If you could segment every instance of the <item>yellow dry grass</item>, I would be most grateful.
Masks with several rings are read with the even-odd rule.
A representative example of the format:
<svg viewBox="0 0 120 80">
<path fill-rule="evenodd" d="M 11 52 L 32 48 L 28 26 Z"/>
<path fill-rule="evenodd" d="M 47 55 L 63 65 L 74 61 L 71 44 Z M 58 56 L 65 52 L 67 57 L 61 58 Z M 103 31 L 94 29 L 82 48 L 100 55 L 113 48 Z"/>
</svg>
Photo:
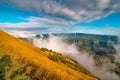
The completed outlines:
<svg viewBox="0 0 120 80">
<path fill-rule="evenodd" d="M 48 52 L 44 52 L 42 51 L 38 48 L 21 40 L 18 39 L 6 33 L 1 30 L 0 31 L 0 50 L 5 53 L 11 56 L 13 56 L 11 57 L 15 59 L 14 60 L 24 59 L 37 65 L 37 66 L 41 66 L 45 68 L 46 70 L 47 68 L 47 73 L 46 77 L 50 75 L 53 71 L 54 72 L 58 75 L 61 76 L 61 80 L 96 80 L 98 79 L 92 76 L 89 76 L 81 72 L 76 71 L 70 68 L 63 64 L 57 63 L 49 59 L 47 54 L 49 54 Z M 39 70 L 38 73 L 40 73 Z"/>
</svg>

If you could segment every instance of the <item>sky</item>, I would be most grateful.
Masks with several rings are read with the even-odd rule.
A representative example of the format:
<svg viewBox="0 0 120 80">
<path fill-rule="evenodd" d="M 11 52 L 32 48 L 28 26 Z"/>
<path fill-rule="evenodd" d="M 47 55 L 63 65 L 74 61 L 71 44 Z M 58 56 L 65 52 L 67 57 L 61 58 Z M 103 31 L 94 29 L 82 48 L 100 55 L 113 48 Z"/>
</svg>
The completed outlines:
<svg viewBox="0 0 120 80">
<path fill-rule="evenodd" d="M 22 34 L 27 33 L 27 34 L 31 33 L 32 34 L 51 33 L 82 33 L 99 34 L 114 35 L 118 35 L 120 30 L 120 0 L 0 0 L 0 29 L 12 34 Z"/>
</svg>

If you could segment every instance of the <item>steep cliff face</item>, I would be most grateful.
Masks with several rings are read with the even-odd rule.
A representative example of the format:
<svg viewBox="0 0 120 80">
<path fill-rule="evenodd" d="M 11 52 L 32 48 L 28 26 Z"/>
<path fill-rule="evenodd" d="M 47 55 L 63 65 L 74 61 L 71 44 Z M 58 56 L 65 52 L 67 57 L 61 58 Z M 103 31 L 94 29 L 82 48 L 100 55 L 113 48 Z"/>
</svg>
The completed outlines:
<svg viewBox="0 0 120 80">
<path fill-rule="evenodd" d="M 1 30 L 0 31 L 0 78 L 3 80 L 7 79 L 16 80 L 22 80 L 20 79 L 29 80 L 97 80 L 97 78 L 95 77 L 89 72 L 80 66 L 79 64 L 72 60 L 59 54 L 57 54 L 54 52 L 44 49 L 40 49 L 30 44 L 16 38 L 6 33 Z"/>
</svg>

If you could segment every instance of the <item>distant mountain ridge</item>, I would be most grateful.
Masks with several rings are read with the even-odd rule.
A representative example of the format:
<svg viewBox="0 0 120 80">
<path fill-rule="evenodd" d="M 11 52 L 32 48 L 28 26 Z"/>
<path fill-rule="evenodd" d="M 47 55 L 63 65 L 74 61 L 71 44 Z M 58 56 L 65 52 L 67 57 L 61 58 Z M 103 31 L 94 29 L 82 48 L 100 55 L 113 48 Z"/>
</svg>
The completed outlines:
<svg viewBox="0 0 120 80">
<path fill-rule="evenodd" d="M 48 38 L 50 34 L 51 35 L 65 37 L 74 37 L 72 36 L 77 37 L 87 37 L 91 38 L 104 39 L 110 40 L 116 42 L 114 43 L 118 42 L 118 37 L 114 35 L 102 35 L 96 34 L 92 34 L 78 33 L 53 33 L 49 34 L 46 34 L 36 35 L 37 38 L 43 37 Z M 41 37 L 41 35 L 42 35 L 42 36 Z"/>
<path fill-rule="evenodd" d="M 118 37 L 113 35 L 103 35 L 91 34 L 75 33 L 54 33 L 50 34 L 46 34 L 36 35 L 35 39 L 36 38 L 43 38 L 45 39 L 50 38 L 48 37 L 52 35 L 58 37 L 63 37 L 65 42 L 70 44 L 74 44 L 73 43 L 77 45 L 79 50 L 86 50 L 87 52 L 91 52 L 100 55 L 106 55 L 107 52 L 112 53 L 110 54 L 116 53 L 116 52 L 113 46 L 114 45 L 118 43 Z M 24 38 L 20 38 L 32 44 L 33 42 L 33 40 L 32 39 Z"/>
</svg>

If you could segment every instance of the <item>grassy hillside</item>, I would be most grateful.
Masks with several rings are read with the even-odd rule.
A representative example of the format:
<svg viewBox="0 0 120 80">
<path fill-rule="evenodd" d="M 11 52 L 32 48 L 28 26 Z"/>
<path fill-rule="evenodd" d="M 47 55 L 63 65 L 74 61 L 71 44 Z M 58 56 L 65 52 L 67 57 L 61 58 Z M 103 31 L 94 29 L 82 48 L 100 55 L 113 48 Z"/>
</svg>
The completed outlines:
<svg viewBox="0 0 120 80">
<path fill-rule="evenodd" d="M 6 33 L 1 30 L 0 31 L 0 80 L 96 80 L 98 79 L 89 73 L 91 72 L 89 72 L 80 66 L 79 64 L 72 60 L 59 54 L 54 54 L 56 53 L 45 49 L 40 49 L 34 46 L 16 38 Z"/>
</svg>

